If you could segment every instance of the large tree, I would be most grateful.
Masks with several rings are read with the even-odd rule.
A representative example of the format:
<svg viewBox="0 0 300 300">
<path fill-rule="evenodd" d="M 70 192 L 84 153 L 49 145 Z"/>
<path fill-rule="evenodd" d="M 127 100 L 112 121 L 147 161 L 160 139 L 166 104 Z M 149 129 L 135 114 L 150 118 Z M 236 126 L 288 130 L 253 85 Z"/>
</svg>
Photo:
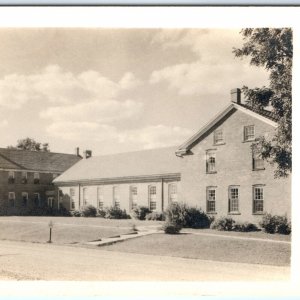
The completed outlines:
<svg viewBox="0 0 300 300">
<path fill-rule="evenodd" d="M 263 137 L 259 137 L 255 147 L 261 152 L 262 158 L 276 165 L 275 177 L 284 177 L 288 176 L 292 169 L 292 67 L 293 49 L 292 30 L 289 28 L 262 28 L 258 29 L 244 29 L 240 32 L 243 35 L 244 43 L 240 49 L 234 49 L 233 51 L 236 57 L 250 57 L 250 64 L 264 67 L 269 73 L 269 86 L 258 87 L 250 90 L 247 86 L 242 89 L 247 102 L 254 107 L 271 109 L 279 121 L 276 129 L 275 136 L 271 139 L 267 139 Z"/>
<path fill-rule="evenodd" d="M 43 143 L 37 142 L 33 139 L 28 137 L 27 138 L 21 139 L 17 141 L 17 145 L 15 146 L 8 146 L 8 148 L 13 149 L 27 150 L 34 151 L 50 152 L 49 145 L 48 143 Z"/>
</svg>

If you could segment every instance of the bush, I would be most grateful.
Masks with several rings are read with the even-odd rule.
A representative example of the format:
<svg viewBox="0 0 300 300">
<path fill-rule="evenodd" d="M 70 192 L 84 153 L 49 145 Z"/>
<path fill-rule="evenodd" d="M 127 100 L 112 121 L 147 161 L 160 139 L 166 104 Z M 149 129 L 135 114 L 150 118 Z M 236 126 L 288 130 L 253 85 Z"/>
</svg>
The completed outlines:
<svg viewBox="0 0 300 300">
<path fill-rule="evenodd" d="M 112 219 L 128 219 L 132 218 L 126 213 L 126 210 L 121 210 L 120 208 L 114 207 L 110 207 L 105 210 L 105 218 Z"/>
<path fill-rule="evenodd" d="M 73 210 L 75 211 L 71 211 L 71 216 L 76 217 L 81 217 L 82 215 L 81 211 L 77 210 Z"/>
<path fill-rule="evenodd" d="M 71 216 L 70 212 L 65 208 L 62 206 L 61 205 L 59 209 L 55 208 L 47 207 L 36 207 L 31 209 L 20 211 L 19 215 L 28 216 Z"/>
<path fill-rule="evenodd" d="M 145 218 L 147 220 L 160 221 L 164 221 L 165 219 L 165 217 L 163 213 L 155 212 L 150 212 L 152 213 L 148 213 Z"/>
<path fill-rule="evenodd" d="M 182 228 L 183 227 L 178 224 L 170 222 L 166 222 L 163 226 L 163 229 L 166 234 L 179 234 L 179 233 Z"/>
<path fill-rule="evenodd" d="M 213 222 L 210 227 L 213 229 L 219 230 L 222 231 L 232 231 L 234 228 L 235 221 L 231 218 L 225 217 L 220 217 Z"/>
<path fill-rule="evenodd" d="M 246 222 L 242 223 L 235 223 L 233 227 L 233 231 L 244 232 L 248 232 L 259 231 L 258 227 L 255 224 L 251 223 Z"/>
<path fill-rule="evenodd" d="M 208 228 L 210 225 L 211 221 L 209 217 L 200 209 L 195 207 L 189 207 L 188 205 L 181 203 L 171 203 L 169 207 L 167 209 L 165 213 L 167 221 L 181 226 L 187 228 L 185 227 L 194 228 Z"/>
<path fill-rule="evenodd" d="M 97 210 L 93 205 L 89 205 L 84 207 L 81 209 L 81 212 L 82 216 L 87 217 L 96 217 L 97 213 Z"/>
<path fill-rule="evenodd" d="M 102 209 L 100 210 L 99 208 L 97 215 L 97 217 L 104 218 L 105 218 L 106 212 L 106 211 Z"/>
<path fill-rule="evenodd" d="M 288 220 L 286 216 L 280 216 L 276 215 L 266 214 L 265 216 L 264 214 L 262 221 L 261 220 L 260 225 L 264 230 L 266 232 L 272 234 L 276 233 L 283 234 L 290 234 L 291 232 L 291 224 Z"/>
<path fill-rule="evenodd" d="M 144 206 L 138 206 L 138 207 L 132 210 L 132 214 L 133 218 L 140 220 L 145 220 L 146 215 L 150 213 L 151 213 L 151 211 L 148 207 Z"/>
</svg>

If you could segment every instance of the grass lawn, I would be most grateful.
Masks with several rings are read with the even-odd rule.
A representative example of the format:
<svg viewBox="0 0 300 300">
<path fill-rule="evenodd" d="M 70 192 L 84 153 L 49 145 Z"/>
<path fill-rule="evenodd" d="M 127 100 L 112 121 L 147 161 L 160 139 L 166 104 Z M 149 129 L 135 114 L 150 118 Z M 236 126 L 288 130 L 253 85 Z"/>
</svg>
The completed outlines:
<svg viewBox="0 0 300 300">
<path fill-rule="evenodd" d="M 52 231 L 52 242 L 59 244 L 80 243 L 118 235 L 131 232 L 133 225 L 146 227 L 160 224 L 148 221 L 141 221 L 129 219 L 127 220 L 111 220 L 99 218 L 67 217 L 0 217 L 0 239 L 45 243 L 49 238 L 49 229 L 48 224 L 51 219 L 54 224 Z"/>
<path fill-rule="evenodd" d="M 168 256 L 173 256 L 187 258 L 195 258 L 205 260 L 209 260 L 248 263 L 273 265 L 286 266 L 290 264 L 291 245 L 287 243 L 267 242 L 261 239 L 261 241 L 251 240 L 244 240 L 227 238 L 218 236 L 209 236 L 188 234 L 170 235 L 160 233 L 129 240 L 124 242 L 102 247 L 100 248 L 105 250 L 155 255 Z M 220 233 L 215 231 L 213 232 Z"/>
</svg>

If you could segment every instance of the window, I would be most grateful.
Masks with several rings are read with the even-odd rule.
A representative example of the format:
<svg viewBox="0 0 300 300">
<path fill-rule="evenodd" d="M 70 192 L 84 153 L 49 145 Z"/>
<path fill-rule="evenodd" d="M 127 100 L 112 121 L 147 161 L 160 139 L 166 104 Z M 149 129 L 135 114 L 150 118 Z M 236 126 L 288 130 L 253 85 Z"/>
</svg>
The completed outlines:
<svg viewBox="0 0 300 300">
<path fill-rule="evenodd" d="M 119 188 L 118 186 L 114 186 L 113 189 L 113 204 L 115 208 L 120 208 L 120 203 L 119 192 Z"/>
<path fill-rule="evenodd" d="M 216 152 L 213 150 L 208 150 L 206 153 L 206 172 L 209 173 L 216 173 Z"/>
<path fill-rule="evenodd" d="M 88 203 L 88 198 L 87 194 L 88 190 L 87 188 L 83 188 L 83 206 L 86 206 Z"/>
<path fill-rule="evenodd" d="M 214 131 L 214 144 L 216 145 L 220 144 L 224 144 L 225 141 L 224 140 L 223 129 L 218 129 Z"/>
<path fill-rule="evenodd" d="M 254 126 L 255 125 L 250 125 L 248 126 L 244 126 L 244 141 L 253 141 L 255 137 Z"/>
<path fill-rule="evenodd" d="M 9 192 L 8 195 L 9 203 L 10 207 L 14 207 L 15 205 L 15 192 Z"/>
<path fill-rule="evenodd" d="M 252 162 L 253 166 L 253 170 L 262 170 L 266 169 L 264 167 L 264 160 L 262 158 L 260 153 L 254 150 L 253 151 L 253 155 L 252 159 L 253 163 Z"/>
<path fill-rule="evenodd" d="M 27 183 L 27 172 L 25 171 L 23 171 L 21 177 L 22 175 L 22 183 L 25 184 Z"/>
<path fill-rule="evenodd" d="M 208 187 L 206 192 L 207 198 L 207 213 L 212 213 L 216 212 L 216 207 L 215 203 L 216 199 L 216 188 L 214 187 Z"/>
<path fill-rule="evenodd" d="M 149 207 L 151 211 L 152 211 L 156 210 L 157 206 L 156 193 L 156 186 L 149 186 Z"/>
<path fill-rule="evenodd" d="M 170 185 L 169 183 L 168 190 L 169 200 L 168 202 L 170 203 L 177 202 L 177 187 L 176 183 L 171 183 Z"/>
<path fill-rule="evenodd" d="M 229 186 L 229 213 L 239 213 L 239 187 L 235 186 L 231 186 L 230 188 Z"/>
<path fill-rule="evenodd" d="M 48 197 L 47 202 L 48 207 L 53 208 L 54 204 L 54 197 Z"/>
<path fill-rule="evenodd" d="M 131 208 L 133 209 L 137 208 L 137 204 L 138 200 L 137 199 L 138 191 L 136 186 L 131 186 L 130 188 L 130 192 Z"/>
<path fill-rule="evenodd" d="M 104 200 L 103 191 L 103 187 L 98 187 L 97 190 L 97 196 L 98 208 L 99 210 L 103 210 L 104 208 Z"/>
<path fill-rule="evenodd" d="M 70 188 L 70 202 L 71 210 L 75 209 L 75 190 L 74 188 Z"/>
<path fill-rule="evenodd" d="M 26 192 L 22 192 L 22 206 L 26 207 L 28 202 L 28 193 Z"/>
<path fill-rule="evenodd" d="M 263 213 L 264 207 L 264 199 L 263 186 L 253 186 L 253 213 L 259 214 Z"/>
<path fill-rule="evenodd" d="M 40 194 L 38 193 L 34 193 L 34 205 L 38 207 L 42 206 L 41 205 L 40 200 Z"/>
<path fill-rule="evenodd" d="M 15 175 L 14 171 L 9 171 L 8 174 L 8 182 L 9 184 L 13 184 L 15 181 Z"/>
<path fill-rule="evenodd" d="M 39 184 L 40 182 L 40 174 L 36 172 L 34 174 L 34 184 Z"/>
</svg>

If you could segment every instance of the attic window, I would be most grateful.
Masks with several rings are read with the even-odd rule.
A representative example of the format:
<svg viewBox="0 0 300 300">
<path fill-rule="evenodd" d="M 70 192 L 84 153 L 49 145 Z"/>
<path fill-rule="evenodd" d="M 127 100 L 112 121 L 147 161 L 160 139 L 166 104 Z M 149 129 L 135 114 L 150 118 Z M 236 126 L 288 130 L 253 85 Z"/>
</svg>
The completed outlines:
<svg viewBox="0 0 300 300">
<path fill-rule="evenodd" d="M 216 129 L 214 132 L 214 144 L 217 145 L 224 144 L 225 142 L 224 138 L 223 129 Z"/>
<path fill-rule="evenodd" d="M 206 155 L 206 172 L 209 173 L 216 173 L 216 152 L 213 150 L 207 150 Z"/>
</svg>

